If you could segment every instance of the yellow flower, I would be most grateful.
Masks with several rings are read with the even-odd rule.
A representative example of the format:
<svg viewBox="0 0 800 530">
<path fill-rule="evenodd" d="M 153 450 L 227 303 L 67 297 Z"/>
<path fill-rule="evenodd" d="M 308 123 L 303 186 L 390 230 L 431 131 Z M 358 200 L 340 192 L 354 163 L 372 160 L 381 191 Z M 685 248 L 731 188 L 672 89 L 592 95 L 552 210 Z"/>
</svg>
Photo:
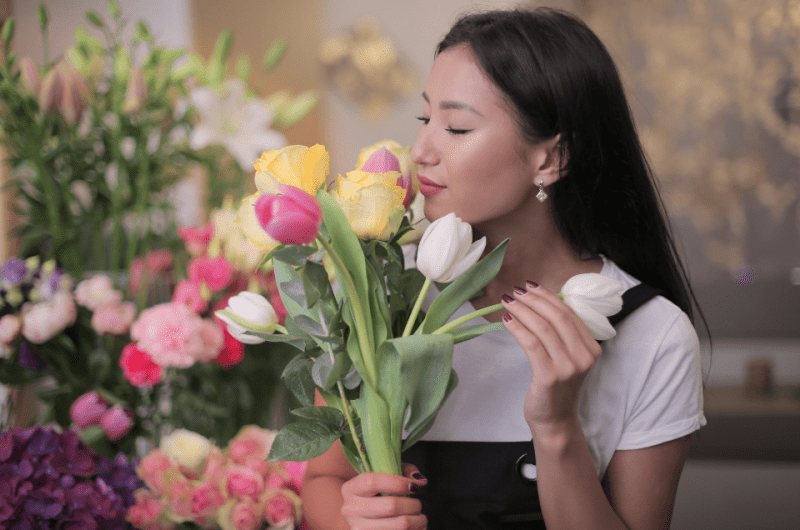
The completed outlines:
<svg viewBox="0 0 800 530">
<path fill-rule="evenodd" d="M 187 468 L 196 473 L 202 472 L 207 457 L 211 451 L 212 445 L 208 439 L 197 433 L 183 429 L 179 429 L 162 438 L 160 448 L 165 452 L 169 459 L 174 465 Z"/>
<path fill-rule="evenodd" d="M 355 170 L 347 173 L 347 179 L 339 176 L 337 189 L 331 192 L 341 206 L 353 229 L 360 238 L 386 240 L 398 229 L 405 212 L 403 201 L 406 191 L 395 183 L 400 174 L 394 170 L 383 174 L 376 174 Z"/>
<path fill-rule="evenodd" d="M 384 147 L 393 155 L 397 158 L 400 165 L 400 173 L 403 174 L 410 170 L 413 189 L 416 194 L 419 190 L 419 183 L 417 177 L 418 166 L 411 159 L 409 147 L 405 147 L 393 140 L 383 140 L 361 150 L 355 169 L 361 169 L 371 155 L 382 147 Z"/>
<path fill-rule="evenodd" d="M 214 235 L 209 244 L 208 251 L 209 258 L 223 255 L 236 270 L 250 274 L 255 270 L 263 257 L 263 253 L 248 242 L 237 220 L 237 211 L 233 206 L 232 201 L 227 198 L 221 208 L 213 211 L 210 216 L 214 229 Z"/>
<path fill-rule="evenodd" d="M 324 146 L 318 144 L 311 147 L 296 145 L 288 146 L 282 149 L 264 152 L 260 158 L 253 163 L 256 171 L 255 182 L 260 193 L 278 193 L 278 184 L 287 184 L 301 189 L 312 195 L 322 186 L 329 171 L 329 155 Z"/>
<path fill-rule="evenodd" d="M 256 217 L 254 205 L 260 194 L 256 193 L 244 198 L 236 214 L 236 221 L 240 228 L 242 233 L 249 243 L 258 250 L 265 253 L 270 251 L 276 247 L 279 243 L 270 237 L 261 226 Z"/>
</svg>

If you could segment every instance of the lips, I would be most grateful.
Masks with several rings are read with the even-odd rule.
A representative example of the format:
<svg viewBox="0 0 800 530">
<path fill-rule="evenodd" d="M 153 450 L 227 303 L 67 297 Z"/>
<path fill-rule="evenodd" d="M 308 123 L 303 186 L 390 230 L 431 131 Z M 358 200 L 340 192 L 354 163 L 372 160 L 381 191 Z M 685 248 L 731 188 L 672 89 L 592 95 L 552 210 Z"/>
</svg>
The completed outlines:
<svg viewBox="0 0 800 530">
<path fill-rule="evenodd" d="M 418 175 L 419 189 L 422 194 L 427 197 L 435 194 L 441 191 L 447 187 L 441 186 L 421 175 Z"/>
</svg>

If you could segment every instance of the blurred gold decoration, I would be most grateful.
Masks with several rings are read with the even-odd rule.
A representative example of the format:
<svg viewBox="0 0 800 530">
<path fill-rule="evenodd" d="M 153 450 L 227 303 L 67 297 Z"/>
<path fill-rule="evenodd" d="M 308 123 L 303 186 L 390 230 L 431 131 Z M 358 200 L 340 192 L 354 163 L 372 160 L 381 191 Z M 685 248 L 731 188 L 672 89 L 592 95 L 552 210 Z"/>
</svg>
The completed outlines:
<svg viewBox="0 0 800 530">
<path fill-rule="evenodd" d="M 417 76 L 402 61 L 393 42 L 383 34 L 376 20 L 368 17 L 363 17 L 357 21 L 352 30 L 329 38 L 322 43 L 320 50 L 320 60 L 326 66 L 328 76 L 339 89 L 356 102 L 367 120 L 377 122 L 383 119 L 399 99 L 409 94 L 416 86 Z"/>
<path fill-rule="evenodd" d="M 797 208 L 800 185 L 796 167 L 800 157 L 800 0 L 572 0 L 546 2 L 575 12 L 595 30 L 614 56 L 630 94 L 645 149 L 662 185 L 662 191 L 670 214 L 688 217 L 705 243 L 707 258 L 733 272 L 745 262 L 745 240 L 748 224 L 745 205 L 752 199 L 769 212 L 776 223 L 782 221 L 790 207 Z M 794 160 L 791 171 L 775 171 L 774 155 Z M 769 156 L 765 153 L 767 145 L 772 145 Z"/>
</svg>

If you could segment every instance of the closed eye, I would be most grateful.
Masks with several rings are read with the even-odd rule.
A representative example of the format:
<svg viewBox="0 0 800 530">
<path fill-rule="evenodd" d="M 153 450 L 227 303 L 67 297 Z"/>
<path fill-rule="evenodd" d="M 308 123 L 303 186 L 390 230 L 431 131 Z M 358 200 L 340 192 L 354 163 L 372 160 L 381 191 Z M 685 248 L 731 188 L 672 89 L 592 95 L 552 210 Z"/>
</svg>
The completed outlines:
<svg viewBox="0 0 800 530">
<path fill-rule="evenodd" d="M 416 118 L 424 123 L 423 124 L 427 125 L 429 122 L 430 120 L 431 119 L 423 116 L 420 116 Z"/>
<path fill-rule="evenodd" d="M 472 130 L 465 129 L 461 129 L 447 128 L 446 130 L 452 134 L 459 135 L 465 134 L 471 131 Z"/>
</svg>

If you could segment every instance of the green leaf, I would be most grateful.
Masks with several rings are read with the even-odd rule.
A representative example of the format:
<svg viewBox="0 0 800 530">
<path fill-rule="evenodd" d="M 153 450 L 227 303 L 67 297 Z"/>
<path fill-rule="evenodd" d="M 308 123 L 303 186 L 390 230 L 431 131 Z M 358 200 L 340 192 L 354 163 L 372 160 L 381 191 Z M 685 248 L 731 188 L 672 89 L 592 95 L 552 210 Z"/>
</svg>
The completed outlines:
<svg viewBox="0 0 800 530">
<path fill-rule="evenodd" d="M 501 323 L 490 323 L 488 324 L 484 324 L 464 326 L 460 326 L 450 331 L 450 335 L 452 335 L 454 343 L 459 343 L 479 336 L 485 333 L 495 331 L 505 330 L 505 326 Z"/>
<path fill-rule="evenodd" d="M 436 413 L 434 413 L 421 423 L 420 423 L 416 429 L 410 432 L 403 443 L 401 451 L 405 451 L 412 446 L 424 436 L 424 435 L 433 425 L 436 417 Z M 444 402 L 458 385 L 458 377 L 456 371 L 451 369 L 450 376 L 448 383 L 442 402 Z"/>
<path fill-rule="evenodd" d="M 316 386 L 311 375 L 311 371 L 314 361 L 312 359 L 298 355 L 288 363 L 281 376 L 281 378 L 300 403 L 305 406 L 313 406 Z"/>
<path fill-rule="evenodd" d="M 274 261 L 274 269 L 276 281 L 282 300 L 287 311 L 293 318 L 299 315 L 304 315 L 312 320 L 316 320 L 314 315 L 308 310 L 305 301 L 305 293 L 303 287 L 302 280 L 292 266 L 280 261 Z"/>
<path fill-rule="evenodd" d="M 328 354 L 324 354 L 317 358 L 312 369 L 312 377 L 317 385 L 326 390 L 331 389 L 336 383 L 346 375 L 352 366 L 352 362 L 346 352 L 342 351 L 335 354 L 333 362 Z"/>
<path fill-rule="evenodd" d="M 431 333 L 446 323 L 451 316 L 465 303 L 476 296 L 497 274 L 502 263 L 507 245 L 509 240 L 507 239 L 501 243 L 486 256 L 475 264 L 440 292 L 431 305 L 422 326 L 418 329 L 425 334 Z"/>
<path fill-rule="evenodd" d="M 297 267 L 304 265 L 309 258 L 319 251 L 317 248 L 308 246 L 284 245 L 280 245 L 267 254 L 267 261 L 271 258 L 275 260 L 284 262 Z"/>
<path fill-rule="evenodd" d="M 323 406 L 314 406 L 291 410 L 291 414 L 301 418 L 320 421 L 336 429 L 341 430 L 346 427 L 346 420 L 344 414 L 338 408 Z"/>
<path fill-rule="evenodd" d="M 266 51 L 263 62 L 264 71 L 268 74 L 277 66 L 284 54 L 287 44 L 286 39 L 276 39 Z"/>
<path fill-rule="evenodd" d="M 327 272 L 321 263 L 316 263 L 311 261 L 307 261 L 303 269 L 303 274 L 302 278 L 305 291 L 307 304 L 309 308 L 314 306 L 320 298 L 330 291 L 330 283 Z"/>
<path fill-rule="evenodd" d="M 149 28 L 143 20 L 138 20 L 136 26 L 136 31 L 135 29 L 134 39 L 140 41 L 148 42 L 152 43 L 153 41 Z"/>
<path fill-rule="evenodd" d="M 100 16 L 94 11 L 88 11 L 86 14 L 86 19 L 92 24 L 99 28 L 102 28 L 104 24 Z"/>
<path fill-rule="evenodd" d="M 14 36 L 15 30 L 15 23 L 13 18 L 8 18 L 4 23 L 2 29 L 2 37 L 6 47 L 10 45 L 10 43 Z"/>
<path fill-rule="evenodd" d="M 307 420 L 291 424 L 281 429 L 274 440 L 267 461 L 305 461 L 320 455 L 327 451 L 335 441 L 341 437 L 342 432 L 320 421 L 314 420 Z"/>
<path fill-rule="evenodd" d="M 286 343 L 300 350 L 305 350 L 306 342 L 304 337 L 297 336 L 289 334 L 272 334 L 249 330 L 244 332 L 246 334 L 255 336 L 263 339 L 268 342 L 279 343 Z"/>
<path fill-rule="evenodd" d="M 46 29 L 49 20 L 47 11 L 43 3 L 39 3 L 37 7 L 37 13 L 40 26 L 41 29 L 44 30 Z"/>
<path fill-rule="evenodd" d="M 108 10 L 112 17 L 116 19 L 120 17 L 120 7 L 117 1 L 113 0 L 110 0 L 107 6 Z"/>
</svg>

